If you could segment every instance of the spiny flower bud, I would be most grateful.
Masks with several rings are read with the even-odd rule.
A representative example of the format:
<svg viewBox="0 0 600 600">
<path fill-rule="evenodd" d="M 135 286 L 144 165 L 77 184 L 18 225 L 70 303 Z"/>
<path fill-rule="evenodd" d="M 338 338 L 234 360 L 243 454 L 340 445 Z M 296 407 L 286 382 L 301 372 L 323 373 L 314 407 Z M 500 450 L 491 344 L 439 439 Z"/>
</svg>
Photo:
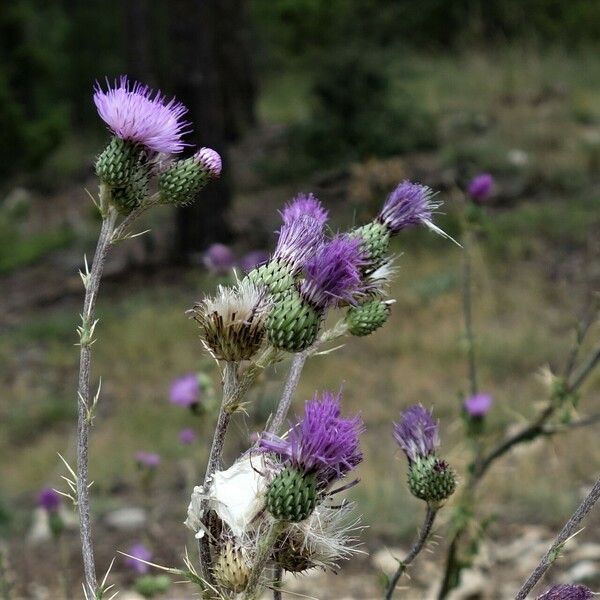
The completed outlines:
<svg viewBox="0 0 600 600">
<path fill-rule="evenodd" d="M 456 486 L 456 475 L 445 460 L 440 459 L 433 455 L 429 456 L 419 457 L 410 465 L 408 478 L 409 488 L 412 494 L 416 497 L 427 502 L 431 505 L 438 506 L 445 500 L 454 493 Z"/>
<path fill-rule="evenodd" d="M 350 307 L 345 318 L 350 333 L 355 336 L 365 336 L 371 334 L 383 325 L 388 319 L 390 312 L 390 307 L 393 301 L 384 301 L 380 299 L 373 299 L 362 303 L 354 307 Z"/>
<path fill-rule="evenodd" d="M 292 289 L 277 296 L 267 318 L 266 325 L 269 342 L 276 348 L 290 352 L 299 352 L 309 347 L 316 340 L 323 315 L 306 302 L 296 290 Z"/>
<path fill-rule="evenodd" d="M 140 149 L 130 142 L 117 137 L 113 137 L 108 145 L 105 149 L 99 156 L 96 161 L 95 167 L 96 173 L 101 181 L 108 186 L 115 188 L 127 186 L 130 182 L 133 170 L 140 156 Z"/>
<path fill-rule="evenodd" d="M 269 485 L 266 498 L 268 511 L 275 519 L 290 522 L 299 522 L 307 518 L 315 508 L 317 501 L 317 482 L 314 474 L 301 472 L 292 467 L 288 467 L 278 474 Z"/>
<path fill-rule="evenodd" d="M 219 286 L 217 295 L 213 298 L 207 297 L 201 303 L 197 303 L 190 312 L 192 316 L 200 326 L 203 342 L 210 352 L 218 359 L 234 362 L 251 359 L 261 345 L 265 330 L 264 325 L 268 306 L 263 291 L 258 289 L 251 281 L 245 280 L 231 288 Z"/>
<path fill-rule="evenodd" d="M 174 162 L 160 175 L 158 183 L 161 201 L 166 204 L 173 204 L 177 206 L 184 206 L 194 201 L 196 195 L 208 182 L 211 177 L 217 177 L 221 170 L 221 163 L 219 155 L 213 150 L 206 148 L 202 148 L 192 157 Z"/>
<path fill-rule="evenodd" d="M 217 558 L 213 568 L 213 573 L 216 580 L 221 587 L 235 593 L 241 593 L 247 586 L 250 574 L 250 566 L 247 559 L 245 551 L 238 545 L 229 540 L 223 547 Z"/>
<path fill-rule="evenodd" d="M 129 181 L 124 187 L 119 187 L 113 188 L 111 196 L 111 201 L 120 214 L 128 214 L 137 207 L 144 202 L 148 195 L 149 180 L 148 173 L 148 167 L 139 162 L 132 168 Z"/>
<path fill-rule="evenodd" d="M 355 229 L 351 234 L 361 240 L 362 244 L 362 248 L 369 262 L 369 270 L 375 270 L 385 263 L 389 250 L 391 236 L 391 232 L 384 224 L 376 220 Z"/>
</svg>

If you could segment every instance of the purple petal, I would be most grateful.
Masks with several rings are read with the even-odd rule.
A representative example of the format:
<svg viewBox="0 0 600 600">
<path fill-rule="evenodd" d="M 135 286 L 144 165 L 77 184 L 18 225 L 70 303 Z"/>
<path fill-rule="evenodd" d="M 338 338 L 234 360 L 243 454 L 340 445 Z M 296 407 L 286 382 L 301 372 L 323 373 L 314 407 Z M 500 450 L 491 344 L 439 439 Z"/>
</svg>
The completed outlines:
<svg viewBox="0 0 600 600">
<path fill-rule="evenodd" d="M 439 435 L 437 422 L 433 419 L 431 411 L 427 411 L 421 404 L 417 404 L 410 407 L 400 415 L 400 420 L 394 424 L 393 434 L 396 441 L 411 462 L 416 460 L 419 456 L 426 456 L 435 453 L 435 449 L 439 446 Z"/>
</svg>

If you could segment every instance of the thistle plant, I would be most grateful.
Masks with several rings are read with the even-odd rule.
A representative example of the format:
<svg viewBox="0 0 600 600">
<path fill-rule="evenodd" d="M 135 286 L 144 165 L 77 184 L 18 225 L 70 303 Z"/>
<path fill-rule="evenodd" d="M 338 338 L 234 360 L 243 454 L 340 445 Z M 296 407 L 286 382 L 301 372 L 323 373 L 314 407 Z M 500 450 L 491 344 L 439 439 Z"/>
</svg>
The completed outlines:
<svg viewBox="0 0 600 600">
<path fill-rule="evenodd" d="M 184 150 L 186 145 L 182 137 L 190 131 L 190 124 L 184 120 L 187 109 L 175 99 L 168 100 L 165 96 L 137 82 L 131 83 L 125 75 L 112 84 L 107 80 L 106 90 L 98 84 L 94 92 L 94 101 L 99 115 L 113 134 L 110 142 L 97 158 L 95 168 L 100 182 L 98 197 L 93 200 L 102 218 L 102 224 L 91 269 L 86 265 L 81 275 L 85 290 L 84 303 L 78 332 L 80 351 L 79 379 L 77 397 L 78 421 L 77 468 L 72 484 L 73 490 L 72 498 L 80 515 L 80 533 L 85 576 L 84 591 L 87 598 L 101 598 L 104 588 L 97 584 L 89 504 L 88 452 L 89 436 L 100 394 L 100 387 L 92 397 L 91 386 L 92 347 L 98 322 L 95 316 L 95 309 L 105 262 L 110 248 L 115 244 L 138 235 L 131 232 L 131 227 L 137 217 L 150 207 L 159 203 L 179 205 L 192 201 L 209 180 L 219 175 L 221 167 L 220 156 L 213 150 L 204 147 L 188 159 L 174 160 L 170 157 Z M 152 184 L 157 185 L 158 192 L 150 193 Z"/>
</svg>

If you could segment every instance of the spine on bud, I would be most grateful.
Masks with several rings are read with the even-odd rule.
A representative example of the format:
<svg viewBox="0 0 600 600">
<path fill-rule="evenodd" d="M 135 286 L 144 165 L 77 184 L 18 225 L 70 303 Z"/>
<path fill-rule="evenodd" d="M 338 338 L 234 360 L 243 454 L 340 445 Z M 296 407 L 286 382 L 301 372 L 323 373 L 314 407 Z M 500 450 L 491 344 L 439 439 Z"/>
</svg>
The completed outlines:
<svg viewBox="0 0 600 600">
<path fill-rule="evenodd" d="M 317 483 L 315 475 L 302 473 L 291 467 L 287 467 L 276 476 L 269 486 L 267 492 L 267 509 L 275 519 L 287 522 L 301 522 L 311 515 L 317 503 Z"/>
<path fill-rule="evenodd" d="M 361 239 L 362 242 L 361 247 L 368 262 L 369 270 L 374 270 L 382 266 L 386 261 L 388 255 L 391 233 L 389 229 L 381 222 L 375 220 L 354 230 L 353 234 Z"/>
<path fill-rule="evenodd" d="M 285 263 L 277 260 L 273 260 L 252 270 L 247 276 L 252 281 L 257 284 L 266 286 L 272 294 L 278 294 L 289 290 L 294 284 L 294 275 L 286 265 Z"/>
<path fill-rule="evenodd" d="M 420 456 L 410 465 L 408 479 L 409 488 L 412 494 L 416 497 L 427 502 L 432 506 L 436 508 L 440 506 L 443 502 L 453 494 L 457 485 L 455 473 L 445 460 L 440 459 L 434 455 Z"/>
<path fill-rule="evenodd" d="M 380 299 L 372 299 L 349 309 L 345 318 L 350 333 L 355 336 L 366 336 L 372 333 L 385 324 L 389 316 L 390 312 L 391 301 L 384 301 Z"/>
</svg>

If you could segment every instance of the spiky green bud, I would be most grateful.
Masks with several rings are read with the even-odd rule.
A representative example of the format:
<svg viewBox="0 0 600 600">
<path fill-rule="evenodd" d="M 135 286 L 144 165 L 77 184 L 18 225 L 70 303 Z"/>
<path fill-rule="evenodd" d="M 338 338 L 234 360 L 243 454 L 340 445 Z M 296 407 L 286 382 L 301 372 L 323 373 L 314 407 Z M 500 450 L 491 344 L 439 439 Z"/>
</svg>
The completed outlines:
<svg viewBox="0 0 600 600">
<path fill-rule="evenodd" d="M 456 475 L 445 460 L 440 459 L 434 455 L 421 456 L 411 463 L 408 478 L 408 482 L 411 493 L 418 498 L 424 500 L 430 504 L 435 506 L 440 504 L 454 493 L 457 484 Z"/>
<path fill-rule="evenodd" d="M 317 500 L 317 483 L 314 475 L 303 473 L 291 467 L 287 467 L 276 476 L 269 486 L 267 492 L 267 509 L 275 519 L 290 522 L 300 522 L 307 518 L 314 510 Z"/>
<path fill-rule="evenodd" d="M 271 260 L 248 273 L 247 277 L 257 284 L 262 284 L 266 286 L 272 294 L 276 294 L 284 292 L 290 289 L 294 283 L 294 278 L 293 274 L 284 262 L 275 260 Z"/>
<path fill-rule="evenodd" d="M 349 309 L 345 318 L 350 333 L 355 336 L 365 336 L 371 334 L 386 322 L 390 313 L 390 302 L 379 299 L 372 299 Z"/>
<path fill-rule="evenodd" d="M 197 193 L 208 183 L 210 176 L 205 167 L 198 161 L 196 156 L 191 157 L 183 160 L 178 160 L 171 165 L 160 175 L 158 183 L 161 201 L 166 204 L 173 204 L 177 206 L 184 206 L 193 202 Z"/>
<path fill-rule="evenodd" d="M 148 195 L 149 180 L 148 169 L 145 165 L 138 163 L 131 171 L 129 183 L 124 187 L 120 187 L 112 189 L 111 201 L 120 214 L 128 214 L 145 201 Z"/>
<path fill-rule="evenodd" d="M 131 177 L 132 171 L 138 161 L 140 153 L 139 149 L 134 145 L 117 137 L 113 137 L 107 147 L 99 156 L 95 164 L 96 173 L 102 182 L 110 187 L 124 187 L 128 185 Z"/>
<path fill-rule="evenodd" d="M 276 348 L 290 352 L 299 352 L 309 347 L 316 339 L 322 319 L 322 315 L 306 302 L 296 290 L 290 290 L 276 296 L 273 306 L 268 316 L 266 324 L 268 338 L 271 344 Z"/>
<path fill-rule="evenodd" d="M 375 220 L 354 230 L 352 234 L 358 236 L 362 239 L 362 248 L 368 259 L 372 270 L 376 269 L 383 265 L 386 260 L 388 254 L 391 235 L 390 230 L 383 224 Z"/>
<path fill-rule="evenodd" d="M 241 593 L 247 586 L 250 574 L 250 567 L 246 558 L 245 553 L 241 547 L 230 541 L 225 544 L 220 553 L 213 567 L 213 573 L 216 580 L 221 587 L 235 593 Z"/>
</svg>

